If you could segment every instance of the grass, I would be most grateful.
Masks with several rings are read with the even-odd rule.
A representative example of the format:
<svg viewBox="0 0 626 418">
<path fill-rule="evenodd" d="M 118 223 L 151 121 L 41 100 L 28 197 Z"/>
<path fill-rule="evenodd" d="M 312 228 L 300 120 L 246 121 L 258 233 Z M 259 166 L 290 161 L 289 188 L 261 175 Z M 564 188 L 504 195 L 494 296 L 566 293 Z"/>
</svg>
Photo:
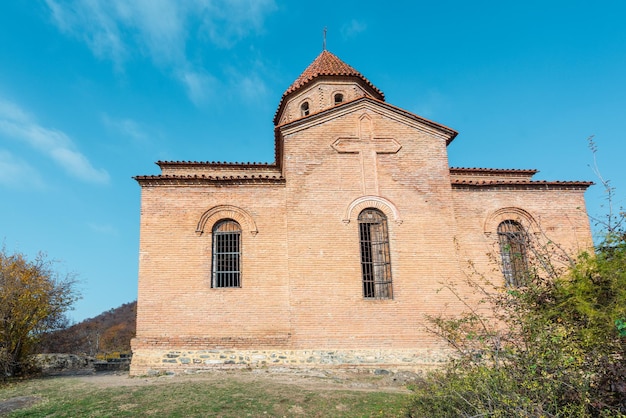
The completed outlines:
<svg viewBox="0 0 626 418">
<path fill-rule="evenodd" d="M 271 379 L 243 378 L 235 374 L 206 377 L 179 378 L 121 379 L 120 384 L 106 385 L 90 383 L 88 378 L 71 377 L 38 379 L 13 383 L 0 387 L 0 402 L 15 397 L 32 396 L 40 398 L 39 402 L 32 406 L 10 412 L 7 417 L 134 417 L 141 416 L 164 417 L 374 417 L 405 417 L 410 395 L 402 392 L 367 391 L 335 385 L 331 380 L 327 386 L 316 381 L 314 385 L 302 379 L 295 383 L 275 381 Z"/>
</svg>

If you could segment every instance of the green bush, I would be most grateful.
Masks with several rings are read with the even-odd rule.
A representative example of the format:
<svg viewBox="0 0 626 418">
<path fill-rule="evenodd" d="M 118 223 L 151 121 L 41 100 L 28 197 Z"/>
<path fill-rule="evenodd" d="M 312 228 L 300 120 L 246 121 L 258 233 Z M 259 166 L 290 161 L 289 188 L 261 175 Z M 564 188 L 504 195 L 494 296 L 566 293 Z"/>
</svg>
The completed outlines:
<svg viewBox="0 0 626 418">
<path fill-rule="evenodd" d="M 609 228 L 605 238 L 593 253 L 582 253 L 564 269 L 555 268 L 552 263 L 559 248 L 550 243 L 541 245 L 535 243 L 524 285 L 516 288 L 495 286 L 482 276 L 468 277 L 468 282 L 481 296 L 481 306 L 466 305 L 468 311 L 459 317 L 428 317 L 431 330 L 447 340 L 457 351 L 458 357 L 442 371 L 432 374 L 416 387 L 409 415 L 415 417 L 626 417 L 626 233 L 619 228 Z M 455 286 L 448 283 L 447 288 L 457 295 Z"/>
</svg>

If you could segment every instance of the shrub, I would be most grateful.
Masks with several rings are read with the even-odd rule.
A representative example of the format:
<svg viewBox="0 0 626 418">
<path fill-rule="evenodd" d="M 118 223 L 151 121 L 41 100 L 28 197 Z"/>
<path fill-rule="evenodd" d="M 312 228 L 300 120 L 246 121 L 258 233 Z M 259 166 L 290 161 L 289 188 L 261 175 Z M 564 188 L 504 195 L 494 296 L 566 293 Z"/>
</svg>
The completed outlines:
<svg viewBox="0 0 626 418">
<path fill-rule="evenodd" d="M 558 248 L 553 245 L 534 245 L 535 255 L 521 287 L 498 286 L 481 276 L 468 276 L 467 281 L 481 297 L 480 307 L 467 305 L 466 313 L 458 317 L 428 317 L 430 329 L 455 347 L 458 355 L 444 370 L 430 375 L 416 388 L 409 415 L 416 417 L 434 416 L 439 417 L 603 417 L 626 416 L 626 233 L 620 228 L 608 228 L 605 237 L 593 253 L 585 252 L 569 263 L 566 269 L 554 268 L 552 260 Z M 456 294 L 455 284 L 446 284 L 447 288 Z"/>
</svg>

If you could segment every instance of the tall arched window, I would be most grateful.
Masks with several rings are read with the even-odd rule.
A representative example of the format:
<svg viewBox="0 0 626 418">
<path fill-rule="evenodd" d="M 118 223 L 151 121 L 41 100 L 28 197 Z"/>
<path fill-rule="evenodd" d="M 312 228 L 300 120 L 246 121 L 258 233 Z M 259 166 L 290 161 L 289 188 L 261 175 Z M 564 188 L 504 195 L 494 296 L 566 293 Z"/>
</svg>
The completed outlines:
<svg viewBox="0 0 626 418">
<path fill-rule="evenodd" d="M 521 224 L 512 220 L 505 220 L 499 224 L 497 230 L 501 254 L 503 271 L 507 285 L 512 286 L 519 286 L 523 284 L 525 275 L 527 272 L 527 237 L 526 232 Z"/>
<path fill-rule="evenodd" d="M 339 104 L 343 102 L 344 97 L 342 93 L 336 93 L 334 96 L 334 103 L 335 105 Z"/>
<path fill-rule="evenodd" d="M 360 244 L 363 291 L 364 298 L 385 299 L 391 299 L 393 296 L 388 232 L 386 216 L 378 210 L 374 209 L 365 209 L 358 216 Z"/>
<path fill-rule="evenodd" d="M 212 231 L 213 239 L 212 282 L 212 287 L 216 288 L 229 287 L 241 287 L 240 257 L 241 259 L 241 228 L 239 224 L 233 220 L 227 219 L 216 223 Z"/>
<path fill-rule="evenodd" d="M 300 107 L 301 111 L 301 116 L 305 116 L 309 115 L 310 111 L 308 102 L 303 102 Z"/>
</svg>

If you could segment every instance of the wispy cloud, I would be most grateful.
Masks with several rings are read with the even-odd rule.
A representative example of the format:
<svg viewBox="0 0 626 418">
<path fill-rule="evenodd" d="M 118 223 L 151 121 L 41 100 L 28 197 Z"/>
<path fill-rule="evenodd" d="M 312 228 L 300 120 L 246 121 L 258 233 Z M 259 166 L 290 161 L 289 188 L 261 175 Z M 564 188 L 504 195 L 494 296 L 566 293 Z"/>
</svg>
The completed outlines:
<svg viewBox="0 0 626 418">
<path fill-rule="evenodd" d="M 86 225 L 91 229 L 91 230 L 99 234 L 104 235 L 117 236 L 118 234 L 118 230 L 114 226 L 107 224 L 103 224 L 91 222 Z"/>
<path fill-rule="evenodd" d="M 201 26 L 201 31 L 208 36 L 212 43 L 220 47 L 226 48 L 231 47 L 250 33 L 262 30 L 265 17 L 277 9 L 274 0 L 198 0 L 193 2 L 192 10 L 200 16 Z"/>
<path fill-rule="evenodd" d="M 186 53 L 190 34 L 219 48 L 229 48 L 251 33 L 261 31 L 265 17 L 276 9 L 275 0 L 135 0 L 130 2 L 126 0 L 45 0 L 54 22 L 60 30 L 84 41 L 96 56 L 113 62 L 116 70 L 122 72 L 125 64 L 135 53 L 141 53 L 150 57 L 154 64 L 167 71 L 182 84 L 191 100 L 197 104 L 202 103 L 210 94 L 210 90 L 216 86 L 215 77 L 188 57 Z"/>
<path fill-rule="evenodd" d="M 262 79 L 261 80 L 257 74 L 253 74 L 248 76 L 243 76 L 238 79 L 239 89 L 240 95 L 244 97 L 249 100 L 257 99 L 264 96 L 268 91 L 266 86 Z"/>
<path fill-rule="evenodd" d="M 265 96 L 268 92 L 268 88 L 263 79 L 259 76 L 259 72 L 263 71 L 262 65 L 257 62 L 252 65 L 248 71 L 243 72 L 233 67 L 227 67 L 225 71 L 229 80 L 229 84 L 233 86 L 232 90 L 236 92 L 238 96 L 244 98 L 246 102 L 254 101 Z"/>
<path fill-rule="evenodd" d="M 439 91 L 431 89 L 419 96 L 419 104 L 410 107 L 409 110 L 418 115 L 428 118 L 435 118 L 438 112 L 448 107 L 449 103 L 446 96 Z"/>
<path fill-rule="evenodd" d="M 0 185 L 15 188 L 33 188 L 31 187 L 41 188 L 44 184 L 37 170 L 30 165 L 25 161 L 17 157 L 5 150 L 0 150 Z"/>
<path fill-rule="evenodd" d="M 218 84 L 217 80 L 211 74 L 189 70 L 182 70 L 177 73 L 177 78 L 184 86 L 188 96 L 193 103 L 199 106 L 207 101 L 211 96 L 215 86 Z"/>
<path fill-rule="evenodd" d="M 87 158 L 77 150 L 72 140 L 62 131 L 46 128 L 38 124 L 34 118 L 14 103 L 0 98 L 0 133 L 12 138 L 23 142 L 52 160 L 70 175 L 83 181 L 95 183 L 108 183 L 109 175 L 105 170 L 94 168 Z"/>
<path fill-rule="evenodd" d="M 139 142 L 142 142 L 148 139 L 148 135 L 143 127 L 137 122 L 128 118 L 115 118 L 103 113 L 102 120 L 105 126 L 110 129 L 124 136 Z"/>
<path fill-rule="evenodd" d="M 103 59 L 111 59 L 117 70 L 121 71 L 128 54 L 122 38 L 122 33 L 114 17 L 110 12 L 110 8 L 115 6 L 114 2 L 102 2 L 89 0 L 73 2 L 66 2 L 54 0 L 45 0 L 50 9 L 53 20 L 60 30 L 66 33 L 75 35 L 85 41 L 96 56 Z"/>
<path fill-rule="evenodd" d="M 340 30 L 341 34 L 344 38 L 352 38 L 359 34 L 359 33 L 363 32 L 367 29 L 367 25 L 365 23 L 355 19 L 352 20 L 343 25 Z"/>
</svg>

